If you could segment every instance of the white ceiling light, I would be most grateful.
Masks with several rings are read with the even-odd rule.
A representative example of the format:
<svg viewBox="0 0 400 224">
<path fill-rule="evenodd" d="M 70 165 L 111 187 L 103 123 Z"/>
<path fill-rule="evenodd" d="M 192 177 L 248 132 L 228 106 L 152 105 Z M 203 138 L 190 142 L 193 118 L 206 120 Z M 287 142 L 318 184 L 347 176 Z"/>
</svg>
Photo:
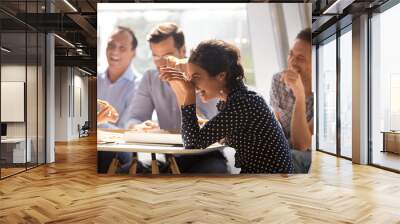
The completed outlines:
<svg viewBox="0 0 400 224">
<path fill-rule="evenodd" d="M 69 2 L 67 1 L 69 0 L 64 0 L 64 1 L 73 11 L 78 12 L 78 10 Z"/>
<path fill-rule="evenodd" d="M 87 71 L 82 69 L 78 67 L 78 71 L 79 70 L 84 73 L 88 75 L 93 75 Z"/>
<path fill-rule="evenodd" d="M 324 10 L 323 14 L 342 14 L 344 9 L 346 8 L 356 0 L 337 0 L 332 4 L 325 10 Z"/>
<path fill-rule="evenodd" d="M 12 51 L 6 48 L 2 47 L 0 48 L 2 52 L 3 51 L 7 53 L 10 53 Z"/>
<path fill-rule="evenodd" d="M 60 36 L 56 34 L 53 35 L 65 43 L 73 48 L 75 48 L 75 45 L 74 45 L 65 39 Z"/>
</svg>

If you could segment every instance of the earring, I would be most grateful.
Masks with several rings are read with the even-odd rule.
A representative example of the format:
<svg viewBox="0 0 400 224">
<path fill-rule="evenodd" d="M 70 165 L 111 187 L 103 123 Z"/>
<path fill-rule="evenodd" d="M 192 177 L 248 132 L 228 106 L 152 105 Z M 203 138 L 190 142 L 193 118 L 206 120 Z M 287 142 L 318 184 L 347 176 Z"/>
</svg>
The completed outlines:
<svg viewBox="0 0 400 224">
<path fill-rule="evenodd" d="M 222 97 L 224 93 L 224 92 L 225 91 L 221 90 L 219 92 Z"/>
</svg>

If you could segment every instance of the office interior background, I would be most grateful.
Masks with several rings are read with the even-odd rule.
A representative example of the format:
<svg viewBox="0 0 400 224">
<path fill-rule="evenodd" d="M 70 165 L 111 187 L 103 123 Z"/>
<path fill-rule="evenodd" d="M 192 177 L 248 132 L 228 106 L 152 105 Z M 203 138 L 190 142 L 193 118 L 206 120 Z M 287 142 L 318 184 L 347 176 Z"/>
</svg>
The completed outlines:
<svg viewBox="0 0 400 224">
<path fill-rule="evenodd" d="M 22 172 L 46 163 L 55 163 L 55 142 L 68 141 L 79 138 L 79 130 L 87 122 L 93 124 L 96 114 L 94 107 L 92 118 L 89 114 L 91 112 L 90 101 L 95 105 L 96 91 L 96 57 L 96 23 L 95 2 L 86 2 L 80 10 L 84 10 L 89 15 L 83 15 L 69 5 L 62 1 L 5 1 L 0 3 L 1 82 L 1 128 L 2 138 L 0 148 L 0 174 L 2 178 Z M 95 131 L 95 126 L 91 125 L 91 131 Z"/>
<path fill-rule="evenodd" d="M 400 101 L 396 98 L 400 94 L 399 83 L 399 69 L 395 62 L 396 54 L 400 48 L 395 39 L 400 37 L 400 32 L 394 28 L 396 23 L 400 18 L 400 5 L 393 1 L 379 2 L 357 2 L 333 5 L 332 11 L 325 12 L 326 16 L 314 19 L 313 26 L 313 48 L 316 91 L 316 115 L 317 119 L 316 136 L 316 150 L 324 152 L 362 164 L 367 164 L 398 172 L 400 168 L 398 134 L 400 123 L 399 117 Z M 328 15 L 336 10 L 343 11 L 340 16 Z M 318 7 L 324 7 L 323 0 Z"/>
<path fill-rule="evenodd" d="M 100 39 L 99 33 L 110 33 L 115 23 L 137 26 L 141 34 L 153 24 L 165 19 L 186 21 L 182 26 L 187 30 L 189 50 L 201 37 L 201 31 L 185 24 L 206 22 L 213 16 L 204 13 L 208 5 L 193 11 L 192 6 L 183 4 L 170 11 L 164 10 L 159 17 L 154 17 L 151 12 L 141 12 L 140 6 L 135 13 L 124 12 L 127 19 L 118 21 L 112 14 L 119 4 L 105 4 L 107 10 L 99 20 L 103 24 L 97 32 L 97 1 L 8 1 L 1 1 L 1 53 L 2 137 L 1 178 L 17 173 L 47 162 L 55 162 L 54 142 L 71 140 L 79 138 L 79 129 L 88 121 L 91 131 L 95 131 L 95 79 L 97 68 L 103 71 L 106 67 L 104 54 L 106 38 Z M 313 52 L 315 107 L 316 122 L 313 148 L 333 155 L 352 160 L 357 163 L 368 164 L 396 171 L 400 170 L 399 155 L 386 150 L 390 144 L 384 141 L 395 142 L 398 136 L 382 133 L 400 129 L 400 104 L 396 97 L 400 92 L 399 73 L 395 55 L 399 49 L 399 45 L 393 44 L 400 34 L 394 27 L 400 16 L 400 6 L 393 1 L 355 2 L 335 5 L 335 10 L 341 10 L 340 14 L 319 11 L 332 3 L 324 1 L 317 1 L 312 3 Z M 263 95 L 267 101 L 271 76 L 285 67 L 288 49 L 298 31 L 294 27 L 308 27 L 308 9 L 295 4 L 284 4 L 280 13 L 273 8 L 282 6 L 271 4 L 270 9 L 254 4 L 229 6 L 221 24 L 226 24 L 224 35 L 236 43 L 244 54 L 248 85 Z M 140 41 L 138 49 L 138 56 L 134 61 L 141 72 L 152 65 L 146 41 Z M 265 18 L 265 23 L 261 23 L 250 16 L 261 12 Z M 357 94 L 353 91 L 354 85 L 365 92 Z M 187 16 L 196 11 L 201 18 Z M 359 126 L 353 126 L 354 119 L 359 119 Z M 357 43 L 359 52 L 353 52 Z M 215 4 L 215 9 L 225 7 Z M 358 142 L 353 148 L 353 140 Z M 357 71 L 364 74 L 356 76 Z M 160 12 L 164 6 L 158 6 Z M 353 111 L 355 105 L 359 110 Z"/>
<path fill-rule="evenodd" d="M 333 191 L 343 181 L 345 194 L 350 195 L 348 187 L 353 184 L 356 188 L 369 189 L 361 194 L 376 194 L 364 200 L 387 199 L 378 194 L 397 195 L 396 175 L 393 179 L 392 173 L 400 173 L 400 133 L 400 100 L 400 72 L 397 55 L 400 51 L 398 23 L 400 19 L 400 3 L 396 0 L 304 0 L 296 3 L 311 3 L 313 42 L 313 85 L 315 97 L 315 122 L 313 146 L 313 153 L 320 158 L 335 158 L 329 162 L 311 170 L 310 174 L 322 185 Z M 76 145 L 66 151 L 61 148 L 74 142 L 81 145 L 80 131 L 87 121 L 90 134 L 96 133 L 96 80 L 97 66 L 103 67 L 104 59 L 96 60 L 103 46 L 97 36 L 97 3 L 130 2 L 105 0 L 1 0 L 0 5 L 0 42 L 1 120 L 2 138 L 0 148 L 0 184 L 4 185 L 22 175 L 26 179 L 42 167 L 58 165 L 61 157 L 63 163 L 73 156 L 73 152 L 86 158 L 79 150 L 86 151 Z M 267 97 L 270 74 L 285 67 L 286 56 L 281 50 L 287 51 L 296 33 L 291 31 L 291 27 L 283 22 L 271 30 L 261 29 L 256 32 L 275 32 L 275 37 L 265 40 L 244 31 L 232 34 L 237 43 L 246 44 L 245 38 L 253 39 L 247 51 L 254 58 L 258 51 L 269 51 L 271 55 L 263 61 L 249 63 L 249 70 L 260 74 L 249 80 L 250 85 L 260 86 L 260 93 Z M 283 13 L 266 18 L 266 23 L 275 23 L 276 18 L 286 21 L 286 16 L 296 16 L 301 24 L 306 17 L 293 7 L 288 15 Z M 389 211 L 389 207 L 393 209 L 399 204 L 394 201 L 387 202 L 386 210 L 376 210 L 376 214 L 387 215 L 394 218 L 379 221 L 398 222 L 399 215 Z M 286 49 L 271 49 L 269 43 L 278 40 L 285 42 Z M 352 216 L 344 211 L 339 221 L 353 221 L 357 219 L 342 218 Z M 352 180 L 367 179 L 361 185 L 346 181 L 356 175 Z M 352 161 L 352 166 L 343 166 L 344 161 Z M 71 162 L 70 167 L 80 165 Z M 386 176 L 381 179 L 373 179 L 378 176 Z M 90 161 L 96 162 L 92 154 Z M 265 9 L 264 14 L 272 13 Z"/>
</svg>

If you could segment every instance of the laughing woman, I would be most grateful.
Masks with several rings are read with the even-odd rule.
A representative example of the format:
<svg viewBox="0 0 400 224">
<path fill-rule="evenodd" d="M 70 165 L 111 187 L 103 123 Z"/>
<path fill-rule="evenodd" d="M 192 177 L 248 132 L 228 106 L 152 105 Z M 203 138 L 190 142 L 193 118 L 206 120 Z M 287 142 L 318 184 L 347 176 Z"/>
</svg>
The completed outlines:
<svg viewBox="0 0 400 224">
<path fill-rule="evenodd" d="M 235 46 L 220 40 L 203 41 L 192 51 L 185 71 L 170 67 L 162 68 L 160 78 L 169 82 L 175 93 L 182 112 L 182 132 L 185 148 L 205 148 L 214 143 L 224 139 L 225 144 L 235 149 L 235 167 L 241 168 L 241 173 L 293 173 L 293 167 L 286 138 L 273 114 L 262 97 L 246 88 L 243 82 L 244 71 L 240 61 L 239 51 Z M 218 97 L 220 101 L 218 105 L 219 113 L 200 128 L 197 121 L 195 101 L 195 93 L 196 89 L 200 93 L 201 99 L 205 101 Z"/>
</svg>

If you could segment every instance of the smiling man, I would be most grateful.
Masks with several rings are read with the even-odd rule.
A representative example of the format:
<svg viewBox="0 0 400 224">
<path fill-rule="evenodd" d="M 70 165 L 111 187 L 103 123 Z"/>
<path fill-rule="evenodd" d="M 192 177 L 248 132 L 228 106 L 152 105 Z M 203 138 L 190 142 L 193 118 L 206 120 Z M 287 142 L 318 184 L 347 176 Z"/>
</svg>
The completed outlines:
<svg viewBox="0 0 400 224">
<path fill-rule="evenodd" d="M 183 31 L 174 23 L 164 23 L 155 27 L 149 34 L 147 39 L 149 43 L 153 58 L 154 63 L 157 69 L 151 69 L 145 73 L 140 83 L 130 110 L 129 122 L 124 126 L 127 128 L 132 128 L 139 124 L 142 127 L 146 126 L 149 128 L 157 127 L 167 130 L 181 130 L 181 112 L 174 92 L 168 82 L 162 81 L 159 77 L 160 67 L 166 65 L 168 56 L 173 56 L 180 59 L 184 58 L 186 53 L 185 42 Z M 177 162 L 180 168 L 182 173 L 223 173 L 227 172 L 226 160 L 222 152 L 219 151 L 196 156 L 182 156 L 177 158 Z M 200 97 L 197 97 L 198 113 L 203 115 L 205 119 L 210 119 L 217 114 L 216 101 L 205 102 L 201 102 Z M 157 115 L 157 122 L 151 121 L 154 110 Z"/>
<path fill-rule="evenodd" d="M 313 130 L 313 98 L 311 76 L 311 65 L 312 61 L 311 52 L 312 47 L 311 38 L 311 29 L 308 28 L 301 31 L 297 36 L 287 58 L 288 64 L 288 68 L 282 72 L 278 73 L 273 76 L 270 94 L 270 102 L 275 114 L 281 125 L 285 135 L 292 149 L 291 152 L 296 173 L 307 173 L 311 163 L 311 146 Z"/>
<path fill-rule="evenodd" d="M 126 122 L 123 118 L 134 95 L 137 85 L 137 80 L 141 75 L 134 71 L 131 64 L 136 54 L 137 40 L 133 32 L 129 28 L 123 27 L 118 27 L 112 34 L 108 40 L 106 52 L 108 67 L 106 71 L 98 75 L 97 82 L 97 98 L 107 102 L 114 108 L 115 108 L 120 118 L 115 124 L 108 123 L 100 126 L 100 127 L 113 128 L 123 128 Z"/>
<path fill-rule="evenodd" d="M 108 64 L 108 68 L 104 73 L 98 74 L 97 81 L 97 96 L 98 100 L 105 101 L 114 108 L 119 115 L 119 119 L 114 123 L 108 122 L 98 124 L 98 128 L 123 128 L 126 122 L 124 114 L 125 115 L 131 102 L 135 94 L 137 78 L 141 76 L 133 70 L 131 63 L 136 54 L 136 48 L 138 43 L 133 31 L 125 27 L 118 27 L 113 32 L 109 39 L 107 44 L 106 53 Z M 102 173 L 106 172 L 111 161 L 116 154 L 112 152 L 99 152 L 98 161 L 99 159 L 98 171 Z M 129 165 L 132 158 L 132 153 L 118 153 L 118 157 L 121 164 Z"/>
<path fill-rule="evenodd" d="M 162 129 L 171 130 L 180 130 L 181 126 L 181 122 L 180 109 L 176 101 L 175 95 L 168 83 L 159 79 L 159 75 L 160 67 L 166 65 L 168 56 L 172 56 L 181 59 L 185 57 L 186 51 L 184 35 L 182 30 L 175 23 L 162 23 L 153 29 L 148 36 L 148 40 L 152 54 L 153 61 L 157 69 L 150 69 L 144 74 L 129 110 L 129 122 L 124 126 L 127 128 L 132 128 L 136 125 L 146 123 L 149 128 L 158 126 Z M 212 118 L 217 113 L 217 109 L 215 108 L 216 102 L 212 101 L 208 103 L 201 102 L 198 96 L 199 105 L 198 112 L 208 119 Z M 157 123 L 150 121 L 154 110 L 157 115 Z"/>
</svg>

